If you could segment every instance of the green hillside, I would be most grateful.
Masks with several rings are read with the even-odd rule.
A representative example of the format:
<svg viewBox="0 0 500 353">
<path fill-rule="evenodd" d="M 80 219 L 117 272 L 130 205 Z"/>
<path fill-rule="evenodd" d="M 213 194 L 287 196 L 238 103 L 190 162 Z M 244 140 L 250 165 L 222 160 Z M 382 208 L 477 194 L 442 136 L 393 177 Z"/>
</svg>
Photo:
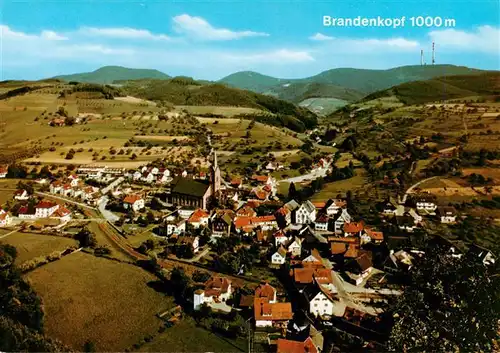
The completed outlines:
<svg viewBox="0 0 500 353">
<path fill-rule="evenodd" d="M 167 79 L 171 77 L 166 74 L 155 69 L 136 69 L 117 66 L 104 66 L 92 72 L 71 74 L 72 75 L 65 75 L 57 76 L 54 78 L 69 82 L 73 81 L 89 83 L 110 84 L 115 81 L 126 80 L 151 79 Z"/>
<path fill-rule="evenodd" d="M 460 75 L 440 77 L 429 80 L 404 83 L 393 87 L 389 89 L 373 93 L 364 98 L 363 101 L 368 101 L 379 98 L 395 96 L 402 102 L 406 104 L 419 104 L 429 102 L 475 96 L 492 95 L 500 95 L 500 72 L 495 71 L 471 75 Z"/>
<path fill-rule="evenodd" d="M 419 66 L 405 66 L 384 70 L 354 69 L 356 68 L 338 68 L 325 71 L 317 75 L 301 79 L 281 79 L 263 75 L 253 72 L 241 72 L 235 73 L 218 81 L 239 88 L 252 90 L 261 93 L 269 91 L 275 95 L 287 99 L 289 88 L 296 84 L 312 83 L 330 85 L 349 90 L 360 92 L 365 95 L 400 84 L 407 82 L 430 79 L 436 77 L 454 75 L 468 75 L 482 72 L 482 71 L 461 66 L 447 65 L 431 65 Z M 345 99 L 334 90 L 329 97 L 341 99 Z M 329 90 L 332 89 L 328 86 L 320 90 Z M 326 97 L 328 96 L 322 95 L 318 97 Z M 289 83 L 291 86 L 284 86 Z"/>
<path fill-rule="evenodd" d="M 225 85 L 216 83 L 203 83 L 189 78 L 180 77 L 167 80 L 143 80 L 126 83 L 122 88 L 127 94 L 154 101 L 167 101 L 175 105 L 214 106 L 226 106 L 255 108 L 263 111 L 262 116 L 247 116 L 272 125 L 285 126 L 297 131 L 302 131 L 306 128 L 314 127 L 317 123 L 317 116 L 307 109 L 299 107 L 289 102 L 274 97 L 253 92 L 229 87 Z"/>
<path fill-rule="evenodd" d="M 250 71 L 243 71 L 234 73 L 219 80 L 218 82 L 224 84 L 237 88 L 249 90 L 259 93 L 262 93 L 272 88 L 273 87 L 295 81 L 294 80 L 282 79 L 273 77 Z"/>
<path fill-rule="evenodd" d="M 281 99 L 293 102 L 298 103 L 310 98 L 329 98 L 333 97 L 337 99 L 348 101 L 355 101 L 360 99 L 365 95 L 357 91 L 326 83 L 310 82 L 296 82 L 292 83 L 287 83 L 272 88 L 264 94 L 269 94 Z"/>
</svg>

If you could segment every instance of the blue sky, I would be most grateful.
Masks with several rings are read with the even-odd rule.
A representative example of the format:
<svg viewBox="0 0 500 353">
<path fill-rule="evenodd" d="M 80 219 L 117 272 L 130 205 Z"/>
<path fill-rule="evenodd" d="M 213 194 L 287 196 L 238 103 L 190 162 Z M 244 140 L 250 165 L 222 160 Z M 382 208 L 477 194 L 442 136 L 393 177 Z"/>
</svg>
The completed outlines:
<svg viewBox="0 0 500 353">
<path fill-rule="evenodd" d="M 419 64 L 421 48 L 425 51 L 426 62 L 430 62 L 431 42 L 436 41 L 436 62 L 486 69 L 500 69 L 500 2 L 496 0 L 394 1 L 339 0 L 333 1 L 256 1 L 186 1 L 112 0 L 20 1 L 4 0 L 1 4 L 1 67 L 0 79 L 36 79 L 62 74 L 93 70 L 104 65 L 118 65 L 141 68 L 154 68 L 172 75 L 183 75 L 214 80 L 237 71 L 250 70 L 285 78 L 306 77 L 335 67 L 348 67 L 382 69 L 398 66 Z M 391 18 L 407 17 L 405 26 L 400 28 L 368 27 L 323 27 L 323 15 L 338 18 L 374 17 Z M 455 20 L 455 27 L 412 27 L 408 19 L 413 16 L 429 16 Z"/>
</svg>

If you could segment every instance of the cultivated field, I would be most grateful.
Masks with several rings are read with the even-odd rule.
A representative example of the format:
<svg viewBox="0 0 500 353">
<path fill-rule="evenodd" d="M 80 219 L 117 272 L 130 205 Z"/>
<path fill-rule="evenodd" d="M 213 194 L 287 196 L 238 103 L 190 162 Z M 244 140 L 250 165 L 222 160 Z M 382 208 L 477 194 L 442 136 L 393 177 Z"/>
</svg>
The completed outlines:
<svg viewBox="0 0 500 353">
<path fill-rule="evenodd" d="M 200 327 L 197 327 L 195 322 L 189 318 L 185 318 L 176 325 L 168 329 L 163 333 L 154 338 L 152 342 L 147 343 L 138 350 L 144 352 L 245 352 L 246 346 L 246 341 L 242 340 L 235 341 L 220 337 Z"/>
<path fill-rule="evenodd" d="M 220 115 L 224 117 L 229 118 L 236 115 L 244 114 L 261 113 L 262 111 L 258 109 L 245 107 L 232 107 L 210 106 L 191 106 L 179 105 L 175 107 L 180 110 L 185 110 L 191 114 L 196 115 L 201 114 L 201 115 L 205 114 L 209 114 Z"/>
<path fill-rule="evenodd" d="M 81 350 L 85 342 L 90 341 L 94 342 L 98 351 L 122 351 L 149 335 L 157 333 L 161 322 L 154 315 L 173 306 L 172 299 L 147 286 L 149 282 L 155 281 L 155 277 L 135 266 L 95 257 L 85 253 L 75 253 L 30 272 L 27 277 L 43 300 L 45 311 L 45 326 L 47 335 L 58 339 L 77 350 Z"/>
<path fill-rule="evenodd" d="M 16 247 L 18 254 L 16 261 L 16 264 L 20 264 L 37 257 L 46 256 L 56 251 L 63 251 L 69 247 L 79 245 L 76 241 L 72 239 L 63 237 L 37 234 L 16 232 L 9 235 L 1 239 L 0 238 L 0 243 L 10 244 Z"/>
</svg>

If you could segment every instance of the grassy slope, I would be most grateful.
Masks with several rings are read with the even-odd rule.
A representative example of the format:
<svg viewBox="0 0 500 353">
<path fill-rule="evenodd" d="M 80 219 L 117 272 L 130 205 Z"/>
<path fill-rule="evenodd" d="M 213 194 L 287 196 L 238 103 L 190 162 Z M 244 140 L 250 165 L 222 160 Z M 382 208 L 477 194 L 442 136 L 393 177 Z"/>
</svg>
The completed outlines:
<svg viewBox="0 0 500 353">
<path fill-rule="evenodd" d="M 291 103 L 273 97 L 260 94 L 254 92 L 231 88 L 221 84 L 202 84 L 191 79 L 176 79 L 167 80 L 154 80 L 133 82 L 129 82 L 124 88 L 125 91 L 132 95 L 151 100 L 164 100 L 172 103 L 176 105 L 229 106 L 255 108 L 276 114 L 289 115 L 303 122 L 308 127 L 314 126 L 316 121 L 316 117 L 313 113 L 306 109 L 298 107 Z"/>
<path fill-rule="evenodd" d="M 49 336 L 56 338 L 80 351 L 87 340 L 94 342 L 98 351 L 122 351 L 147 335 L 156 333 L 161 323 L 155 316 L 157 313 L 172 307 L 172 299 L 163 295 L 148 287 L 147 283 L 155 280 L 154 276 L 133 265 L 124 264 L 82 253 L 76 253 L 37 269 L 29 273 L 28 278 L 37 292 L 43 298 L 46 316 L 46 331 Z"/>
<path fill-rule="evenodd" d="M 299 103 L 309 98 L 332 97 L 348 101 L 355 101 L 363 97 L 363 94 L 355 90 L 325 83 L 309 82 L 299 82 L 297 83 L 291 83 L 274 87 L 266 93 L 288 101 L 291 101 L 295 103 Z"/>
<path fill-rule="evenodd" d="M 134 69 L 117 66 L 106 66 L 91 72 L 57 76 L 56 78 L 66 81 L 76 81 L 80 82 L 108 84 L 118 80 L 133 80 L 150 78 L 148 79 L 167 79 L 171 76 L 157 70 L 147 69 Z"/>
<path fill-rule="evenodd" d="M 396 96 L 399 100 L 407 104 L 416 104 L 442 100 L 453 99 L 481 95 L 492 95 L 500 93 L 500 72 L 491 71 L 493 72 L 484 72 L 480 74 L 466 75 L 446 76 L 424 81 L 419 81 L 406 83 L 393 87 L 390 89 L 371 94 L 363 99 L 367 101 L 383 97 Z"/>
</svg>

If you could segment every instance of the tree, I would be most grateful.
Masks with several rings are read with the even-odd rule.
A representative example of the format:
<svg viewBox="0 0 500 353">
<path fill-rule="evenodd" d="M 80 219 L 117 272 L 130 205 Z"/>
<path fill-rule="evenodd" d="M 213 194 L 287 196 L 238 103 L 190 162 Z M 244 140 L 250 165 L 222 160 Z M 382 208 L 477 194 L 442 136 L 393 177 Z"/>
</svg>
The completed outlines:
<svg viewBox="0 0 500 353">
<path fill-rule="evenodd" d="M 96 348 L 95 345 L 92 341 L 86 341 L 84 345 L 83 350 L 85 352 L 96 352 Z"/>
<path fill-rule="evenodd" d="M 182 268 L 176 267 L 171 272 L 170 280 L 176 300 L 184 301 L 186 297 L 187 292 L 189 283 L 189 279 Z"/>
<path fill-rule="evenodd" d="M 296 198 L 297 197 L 297 193 L 296 188 L 293 182 L 291 182 L 289 186 L 288 195 L 288 199 L 290 199 L 291 200 Z"/>
<path fill-rule="evenodd" d="M 75 238 L 78 242 L 79 240 L 80 247 L 89 247 L 94 248 L 97 244 L 94 234 L 90 232 L 87 228 L 83 228 L 80 232 L 76 234 Z"/>
<path fill-rule="evenodd" d="M 498 338 L 500 312 L 499 277 L 494 268 L 485 266 L 474 256 L 464 255 L 459 258 L 451 256 L 447 247 L 434 244 L 425 248 L 425 255 L 415 260 L 410 282 L 391 310 L 395 321 L 389 341 L 389 348 L 400 352 L 415 351 L 440 352 L 473 351 L 493 351 L 492 341 Z"/>
</svg>

